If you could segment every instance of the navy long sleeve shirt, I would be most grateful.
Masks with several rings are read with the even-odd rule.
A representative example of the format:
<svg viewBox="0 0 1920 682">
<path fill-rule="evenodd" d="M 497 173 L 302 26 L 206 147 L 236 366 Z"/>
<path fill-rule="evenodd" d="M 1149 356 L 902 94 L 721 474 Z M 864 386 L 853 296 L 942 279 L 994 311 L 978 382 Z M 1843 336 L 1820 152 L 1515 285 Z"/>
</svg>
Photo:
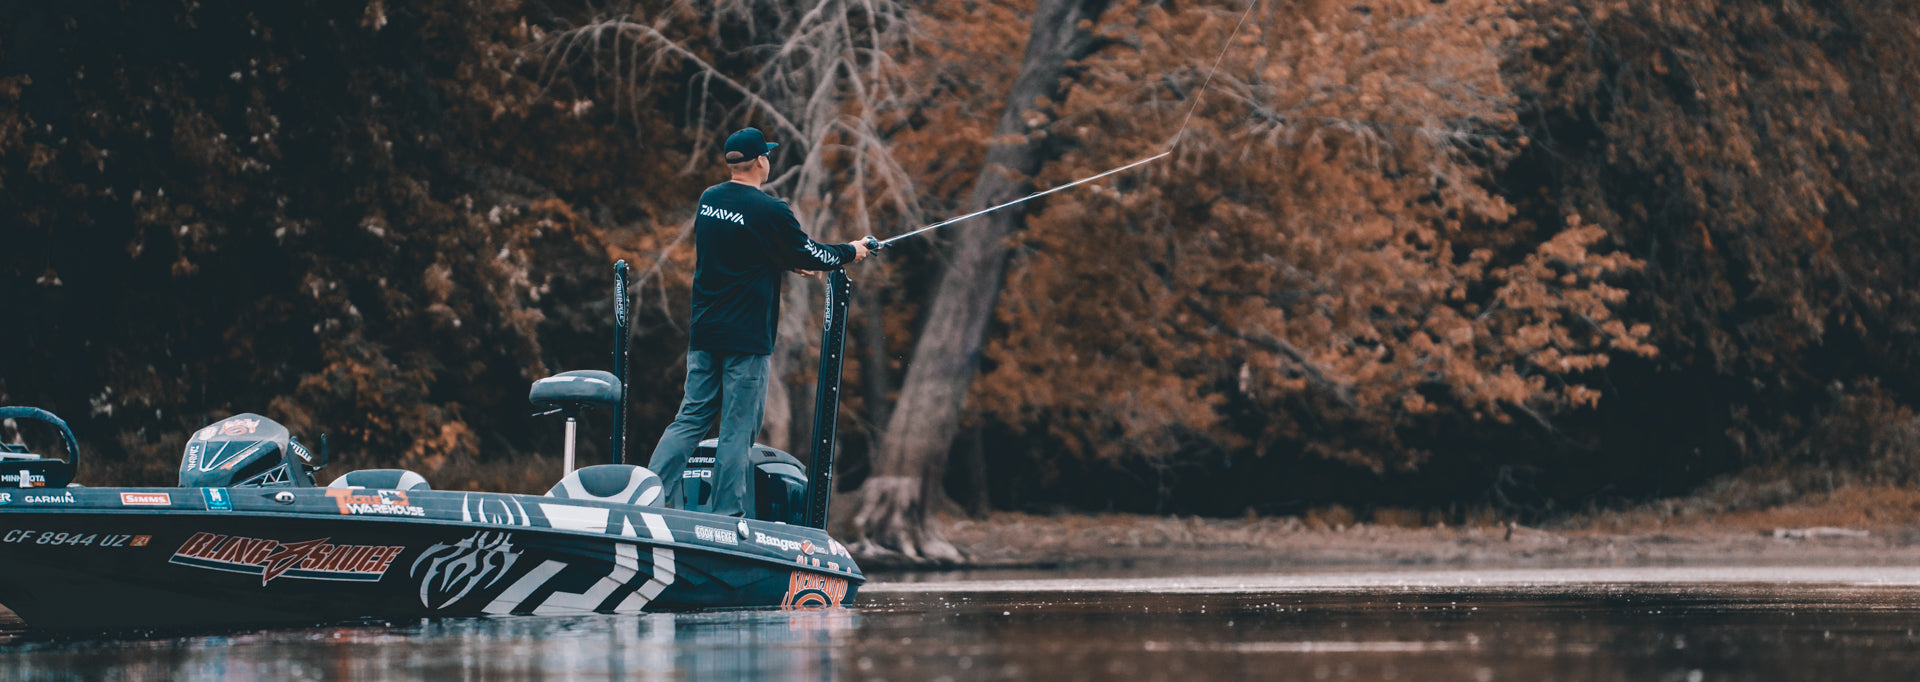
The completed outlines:
<svg viewBox="0 0 1920 682">
<path fill-rule="evenodd" d="M 708 188 L 702 195 L 694 225 L 697 255 L 692 297 L 691 350 L 771 354 L 777 328 L 780 285 L 783 273 L 792 269 L 837 270 L 853 259 L 854 251 L 850 246 L 815 242 L 802 230 L 788 205 L 754 187 L 729 181 Z"/>
</svg>

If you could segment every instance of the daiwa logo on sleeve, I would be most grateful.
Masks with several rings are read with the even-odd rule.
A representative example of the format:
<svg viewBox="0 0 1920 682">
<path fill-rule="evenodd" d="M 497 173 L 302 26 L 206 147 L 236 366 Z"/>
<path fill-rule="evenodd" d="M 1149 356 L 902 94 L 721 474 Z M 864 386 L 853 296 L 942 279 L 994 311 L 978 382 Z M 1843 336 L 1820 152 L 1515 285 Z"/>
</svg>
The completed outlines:
<svg viewBox="0 0 1920 682">
<path fill-rule="evenodd" d="M 699 212 L 701 216 L 711 217 L 735 223 L 741 225 L 746 224 L 743 214 L 702 204 Z"/>
</svg>

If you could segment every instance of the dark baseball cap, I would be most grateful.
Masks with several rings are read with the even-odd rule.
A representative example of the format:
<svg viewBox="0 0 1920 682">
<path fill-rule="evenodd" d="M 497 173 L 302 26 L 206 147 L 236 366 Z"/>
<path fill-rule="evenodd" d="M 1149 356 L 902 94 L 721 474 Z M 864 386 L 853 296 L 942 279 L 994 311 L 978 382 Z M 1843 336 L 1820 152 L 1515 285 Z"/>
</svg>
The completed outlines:
<svg viewBox="0 0 1920 682">
<path fill-rule="evenodd" d="M 736 132 L 729 136 L 724 146 L 724 158 L 727 163 L 739 163 L 767 154 L 777 147 L 777 143 L 768 143 L 761 131 L 756 128 L 749 127 Z"/>
</svg>

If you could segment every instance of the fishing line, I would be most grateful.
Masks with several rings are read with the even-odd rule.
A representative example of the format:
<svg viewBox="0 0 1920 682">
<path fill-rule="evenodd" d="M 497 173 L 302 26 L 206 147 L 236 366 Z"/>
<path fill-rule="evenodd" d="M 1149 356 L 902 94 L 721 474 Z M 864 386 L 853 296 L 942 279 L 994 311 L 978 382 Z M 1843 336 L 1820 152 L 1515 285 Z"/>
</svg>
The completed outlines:
<svg viewBox="0 0 1920 682">
<path fill-rule="evenodd" d="M 879 251 L 898 241 L 949 225 L 996 211 L 1153 162 L 1172 154 L 1172 147 L 1176 145 L 1185 131 L 1227 52 L 1259 0 L 1249 0 L 1248 6 L 1227 39 L 1203 82 L 1177 132 L 1169 139 L 1167 151 L 1081 179 L 977 211 L 931 224 L 882 241 L 870 235 L 861 240 L 870 251 Z"/>
<path fill-rule="evenodd" d="M 1243 13 L 1234 29 L 1229 35 L 1201 87 L 1175 135 L 1169 141 L 1169 148 L 1174 147 L 1184 133 L 1192 117 L 1204 96 L 1226 53 L 1230 50 L 1234 40 L 1250 15 L 1252 10 L 1257 4 L 1259 0 L 1249 0 L 1247 8 Z"/>
</svg>

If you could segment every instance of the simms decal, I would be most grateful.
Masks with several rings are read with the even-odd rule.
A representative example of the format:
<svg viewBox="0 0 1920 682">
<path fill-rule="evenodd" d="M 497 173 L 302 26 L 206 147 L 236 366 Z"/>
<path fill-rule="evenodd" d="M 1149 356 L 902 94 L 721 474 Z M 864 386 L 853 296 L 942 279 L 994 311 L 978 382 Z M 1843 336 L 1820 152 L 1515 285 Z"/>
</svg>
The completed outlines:
<svg viewBox="0 0 1920 682">
<path fill-rule="evenodd" d="M 169 561 L 178 565 L 261 576 L 262 586 L 278 578 L 378 582 L 404 548 L 399 546 L 333 545 L 324 538 L 287 543 L 272 540 L 198 532 L 177 549 Z"/>
</svg>

